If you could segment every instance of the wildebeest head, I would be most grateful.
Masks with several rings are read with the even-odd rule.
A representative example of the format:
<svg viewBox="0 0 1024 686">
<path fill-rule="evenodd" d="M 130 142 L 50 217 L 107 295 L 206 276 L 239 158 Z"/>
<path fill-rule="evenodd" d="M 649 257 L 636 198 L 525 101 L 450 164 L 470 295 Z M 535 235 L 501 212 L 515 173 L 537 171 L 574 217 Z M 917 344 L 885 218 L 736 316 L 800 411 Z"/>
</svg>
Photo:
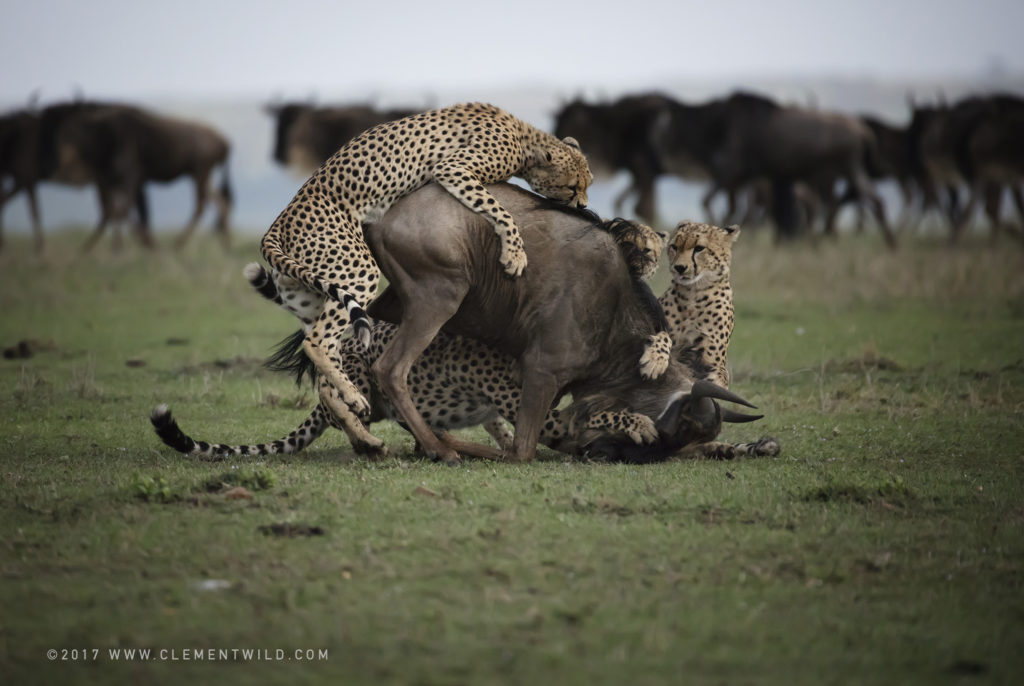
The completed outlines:
<svg viewBox="0 0 1024 686">
<path fill-rule="evenodd" d="M 656 421 L 658 439 L 651 444 L 638 445 L 626 436 L 605 436 L 598 438 L 584 447 L 584 452 L 591 457 L 633 463 L 643 463 L 659 461 L 667 458 L 688 446 L 712 441 L 718 436 L 723 422 L 738 423 L 758 420 L 764 415 L 749 415 L 722 408 L 716 400 L 733 402 L 750 407 L 755 407 L 741 397 L 711 382 L 701 380 L 695 382 L 687 394 L 682 393 L 672 400 Z"/>
<path fill-rule="evenodd" d="M 273 159 L 284 166 L 288 163 L 287 150 L 290 130 L 297 119 L 312 109 L 312 105 L 297 103 L 290 103 L 282 105 L 267 105 L 265 111 L 275 118 L 275 140 L 273 154 Z"/>
<path fill-rule="evenodd" d="M 574 138 L 567 137 L 561 140 L 561 145 L 554 145 L 545 149 L 538 149 L 529 156 L 521 175 L 535 192 L 573 207 L 587 207 L 587 190 L 593 181 L 593 176 L 578 143 Z"/>
</svg>

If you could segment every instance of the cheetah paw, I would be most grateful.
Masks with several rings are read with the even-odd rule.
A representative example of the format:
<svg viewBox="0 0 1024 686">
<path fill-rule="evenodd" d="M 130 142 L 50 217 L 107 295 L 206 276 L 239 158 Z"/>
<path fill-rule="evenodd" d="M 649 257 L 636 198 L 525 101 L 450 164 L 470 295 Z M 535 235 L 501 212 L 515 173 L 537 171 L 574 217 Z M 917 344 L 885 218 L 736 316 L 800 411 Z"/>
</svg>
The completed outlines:
<svg viewBox="0 0 1024 686">
<path fill-rule="evenodd" d="M 659 434 L 654 421 L 649 417 L 645 415 L 634 415 L 636 425 L 628 428 L 625 432 L 628 437 L 638 445 L 650 444 L 657 440 Z"/>
<path fill-rule="evenodd" d="M 521 276 L 527 265 L 527 258 L 524 250 L 518 246 L 514 246 L 510 248 L 503 248 L 500 257 L 500 261 L 506 273 L 513 277 Z"/>
<path fill-rule="evenodd" d="M 640 360 L 640 372 L 644 379 L 653 379 L 657 378 L 666 371 L 670 360 L 671 338 L 668 333 L 663 331 L 651 336 L 645 345 L 645 351 Z"/>
</svg>

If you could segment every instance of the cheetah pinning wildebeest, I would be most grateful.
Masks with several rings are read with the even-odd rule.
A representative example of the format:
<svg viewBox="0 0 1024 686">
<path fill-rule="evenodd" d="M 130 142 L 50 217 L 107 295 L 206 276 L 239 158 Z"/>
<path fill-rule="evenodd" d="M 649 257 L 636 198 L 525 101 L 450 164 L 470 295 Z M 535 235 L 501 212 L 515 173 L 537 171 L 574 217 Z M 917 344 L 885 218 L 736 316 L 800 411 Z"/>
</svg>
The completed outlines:
<svg viewBox="0 0 1024 686">
<path fill-rule="evenodd" d="M 416 360 L 408 373 L 409 391 L 419 413 L 442 442 L 470 456 L 500 458 L 501 451 L 453 438 L 449 430 L 481 424 L 504 451 L 510 448 L 513 438 L 503 420 L 516 422 L 522 396 L 515 359 L 475 339 L 441 332 Z M 637 462 L 647 462 L 669 456 L 661 431 L 669 431 L 673 421 L 658 421 L 623 407 L 595 408 L 592 402 L 549 411 L 540 430 L 540 443 L 569 455 L 590 454 Z M 322 375 L 314 379 L 321 399 L 308 418 L 286 436 L 272 442 L 248 445 L 233 445 L 196 440 L 183 432 L 165 404 L 154 409 L 151 419 L 158 436 L 167 445 L 184 454 L 204 459 L 222 459 L 231 455 L 291 454 L 303 450 L 331 426 L 346 432 L 356 453 L 379 453 L 349 432 L 343 420 L 332 413 L 328 397 L 337 393 Z M 343 341 L 334 360 L 372 403 L 372 412 L 363 420 L 368 424 L 385 419 L 403 420 L 370 371 L 395 336 L 397 326 L 381 321 L 372 323 L 370 347 L 365 348 L 353 338 Z M 624 262 L 634 279 L 634 293 L 644 299 L 642 278 L 651 273 L 660 254 L 661 235 L 640 224 L 618 219 L 600 225 L 617 243 Z M 262 266 L 251 263 L 244 272 L 256 291 L 309 324 L 322 312 L 325 298 L 292 278 L 267 272 Z M 682 455 L 689 457 L 731 458 L 743 454 L 757 456 L 773 454 L 778 445 L 768 438 L 752 444 L 725 444 L 700 441 L 704 434 L 693 433 L 699 422 L 693 422 L 694 406 L 672 415 L 696 444 L 685 446 Z M 301 331 L 286 340 L 267 366 L 294 373 L 300 382 L 306 372 L 315 373 L 301 349 Z"/>
<path fill-rule="evenodd" d="M 303 346 L 319 372 L 327 376 L 345 404 L 331 409 L 370 445 L 381 444 L 359 424 L 358 416 L 371 410 L 368 401 L 330 360 L 351 322 L 356 337 L 368 345 L 370 325 L 363 306 L 375 294 L 381 274 L 364 240 L 362 225 L 380 218 L 399 198 L 434 180 L 466 207 L 488 220 L 501 241 L 500 263 L 507 274 L 518 277 L 526 266 L 526 256 L 515 220 L 482 185 L 519 175 L 541 194 L 573 206 L 585 206 L 592 175 L 575 139 L 558 140 L 492 105 L 476 103 L 456 105 L 381 124 L 355 137 L 334 154 L 309 178 L 262 238 L 262 254 L 274 269 L 329 297 L 323 312 L 307 330 Z"/>
</svg>

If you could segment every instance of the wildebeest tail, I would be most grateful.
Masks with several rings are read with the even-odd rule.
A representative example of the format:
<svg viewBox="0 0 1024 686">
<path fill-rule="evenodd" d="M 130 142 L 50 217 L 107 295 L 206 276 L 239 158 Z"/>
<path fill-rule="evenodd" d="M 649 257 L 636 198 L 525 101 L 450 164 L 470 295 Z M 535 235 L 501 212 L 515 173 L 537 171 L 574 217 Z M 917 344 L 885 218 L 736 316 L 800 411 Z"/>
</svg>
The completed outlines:
<svg viewBox="0 0 1024 686">
<path fill-rule="evenodd" d="M 265 363 L 265 367 L 272 371 L 283 371 L 295 377 L 296 385 L 301 385 L 304 377 L 308 375 L 315 385 L 317 377 L 317 370 L 315 365 L 305 352 L 302 345 L 305 338 L 305 332 L 301 329 L 282 340 L 275 348 L 272 354 Z"/>
<path fill-rule="evenodd" d="M 360 341 L 363 346 L 368 348 L 371 340 L 371 324 L 367 313 L 354 296 L 335 284 L 327 284 L 307 267 L 286 253 L 281 246 L 278 234 L 273 226 L 262 238 L 261 249 L 266 261 L 281 273 L 298 280 L 309 287 L 344 305 L 348 313 L 355 337 Z"/>
<path fill-rule="evenodd" d="M 173 417 L 167 405 L 158 405 L 151 414 L 151 421 L 157 434 L 166 445 L 181 453 L 194 456 L 217 460 L 233 455 L 258 455 L 294 453 L 302 450 L 316 440 L 326 429 L 328 425 L 326 414 L 319 404 L 304 422 L 286 437 L 269 443 L 250 445 L 231 445 L 210 443 L 193 439 L 182 431 Z"/>
</svg>

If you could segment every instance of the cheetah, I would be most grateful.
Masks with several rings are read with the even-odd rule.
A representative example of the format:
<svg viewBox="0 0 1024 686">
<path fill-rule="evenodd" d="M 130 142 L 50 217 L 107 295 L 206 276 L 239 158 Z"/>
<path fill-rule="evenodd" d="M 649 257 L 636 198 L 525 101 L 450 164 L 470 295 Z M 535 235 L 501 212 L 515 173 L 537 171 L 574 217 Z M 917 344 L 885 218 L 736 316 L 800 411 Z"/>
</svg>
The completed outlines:
<svg viewBox="0 0 1024 686">
<path fill-rule="evenodd" d="M 370 344 L 370 323 L 363 306 L 376 292 L 381 274 L 362 235 L 362 224 L 378 220 L 395 201 L 431 181 L 436 181 L 469 209 L 489 219 L 501 242 L 500 263 L 508 275 L 519 276 L 527 265 L 522 240 L 513 218 L 483 186 L 519 175 L 538 193 L 571 206 L 585 206 L 592 175 L 578 143 L 572 138 L 559 139 L 520 120 L 493 105 L 472 102 L 430 111 L 375 126 L 352 139 L 329 158 L 305 183 L 264 235 L 260 249 L 265 259 L 277 271 L 328 297 L 323 311 L 306 331 L 303 347 L 319 372 L 327 376 L 342 402 L 331 409 L 368 443 L 381 442 L 365 431 L 355 416 L 369 413 L 370 405 L 341 370 L 331 367 L 331 358 L 349 324 L 363 345 Z"/>
<path fill-rule="evenodd" d="M 672 280 L 670 288 L 658 299 L 667 319 L 672 339 L 682 360 L 687 363 L 699 379 L 705 379 L 725 388 L 729 387 L 730 375 L 727 365 L 727 351 L 734 325 L 733 295 L 730 281 L 731 249 L 741 230 L 738 226 L 719 227 L 702 223 L 685 221 L 678 224 L 669 242 L 668 251 Z"/>
<path fill-rule="evenodd" d="M 503 450 L 509 448 L 513 437 L 504 419 L 514 422 L 520 401 L 520 385 L 515 360 L 475 340 L 441 333 L 410 369 L 410 393 L 431 429 L 455 448 L 481 457 L 500 458 L 500 451 L 479 453 L 473 446 L 446 435 L 450 430 L 482 424 Z M 321 399 L 308 418 L 285 437 L 269 443 L 250 445 L 227 445 L 195 440 L 183 433 L 165 404 L 155 408 L 150 418 L 159 437 L 169 446 L 185 454 L 212 459 L 241 454 L 258 455 L 298 452 L 312 443 L 330 426 L 346 431 L 355 452 L 362 454 L 382 453 L 376 446 L 363 442 L 343 420 L 332 414 L 330 398 L 338 392 L 312 365 L 301 349 L 302 330 L 284 342 L 272 361 L 271 368 L 293 372 L 299 382 L 307 372 L 313 376 Z M 605 411 L 587 418 L 585 422 L 554 408 L 549 413 L 541 433 L 541 442 L 559 451 L 573 453 L 581 449 L 573 437 L 588 431 L 588 435 L 623 435 L 637 444 L 653 442 L 658 434 L 654 423 L 648 416 L 627 412 Z M 371 412 L 363 418 L 366 424 L 389 419 L 402 423 L 402 418 L 378 387 L 370 369 L 392 339 L 398 326 L 384 322 L 371 323 L 371 341 L 368 349 L 351 337 L 342 342 L 332 362 L 340 367 L 371 402 Z M 318 311 L 317 294 L 307 291 L 277 291 L 273 279 L 257 264 L 246 269 L 256 290 L 275 302 L 291 302 L 290 296 L 301 298 L 293 310 L 299 318 L 308 318 Z"/>
</svg>

